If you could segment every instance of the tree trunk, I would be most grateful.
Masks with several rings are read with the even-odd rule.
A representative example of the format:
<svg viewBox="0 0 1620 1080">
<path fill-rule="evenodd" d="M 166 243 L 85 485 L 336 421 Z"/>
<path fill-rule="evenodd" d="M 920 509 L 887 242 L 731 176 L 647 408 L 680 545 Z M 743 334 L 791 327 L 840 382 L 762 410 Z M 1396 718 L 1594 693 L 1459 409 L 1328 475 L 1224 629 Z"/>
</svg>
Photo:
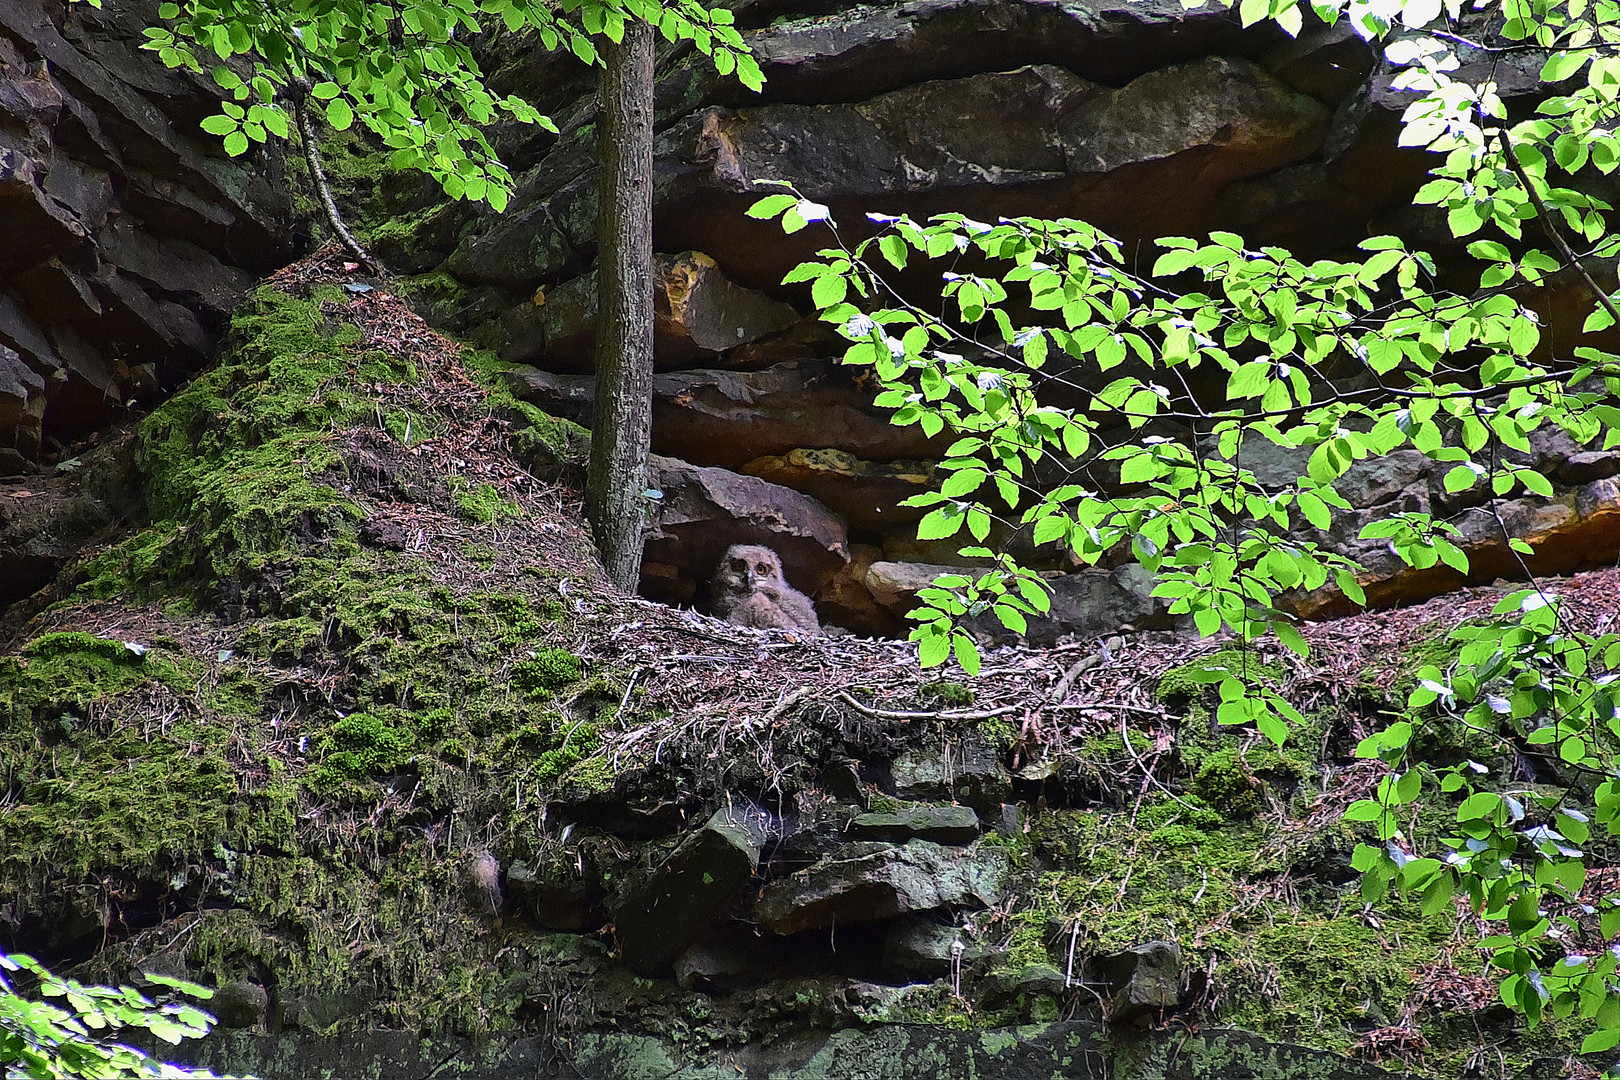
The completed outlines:
<svg viewBox="0 0 1620 1080">
<path fill-rule="evenodd" d="M 651 383 L 653 367 L 652 196 L 653 28 L 638 19 L 628 20 L 622 43 L 607 45 L 601 85 L 599 120 L 601 175 L 599 206 L 598 316 L 595 408 L 585 493 L 587 514 L 610 581 L 628 592 L 638 587 L 643 547 L 643 523 L 651 417 Z"/>
</svg>

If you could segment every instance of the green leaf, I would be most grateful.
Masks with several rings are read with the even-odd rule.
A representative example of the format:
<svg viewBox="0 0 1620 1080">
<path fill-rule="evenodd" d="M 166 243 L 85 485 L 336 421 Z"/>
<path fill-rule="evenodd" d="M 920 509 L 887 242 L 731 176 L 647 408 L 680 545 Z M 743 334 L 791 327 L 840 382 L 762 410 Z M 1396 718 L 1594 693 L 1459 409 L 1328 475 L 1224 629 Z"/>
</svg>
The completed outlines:
<svg viewBox="0 0 1620 1080">
<path fill-rule="evenodd" d="M 1233 372 L 1228 380 L 1227 393 L 1229 398 L 1249 398 L 1261 396 L 1271 383 L 1272 362 L 1268 360 L 1262 359 L 1246 363 Z"/>
<path fill-rule="evenodd" d="M 965 516 L 958 505 L 946 505 L 926 515 L 918 525 L 917 536 L 918 540 L 934 540 L 947 538 L 955 535 L 965 522 Z"/>
<path fill-rule="evenodd" d="M 1353 822 L 1360 821 L 1373 821 L 1379 818 L 1385 811 L 1384 807 L 1376 800 L 1364 799 L 1352 803 L 1345 811 L 1343 815 L 1344 820 Z"/>
<path fill-rule="evenodd" d="M 1514 474 L 1528 491 L 1549 498 L 1553 497 L 1553 488 L 1550 482 L 1539 472 L 1529 469 L 1521 469 Z"/>
<path fill-rule="evenodd" d="M 249 146 L 249 138 L 240 130 L 232 130 L 224 139 L 224 148 L 229 155 L 234 157 L 246 152 Z"/>
<path fill-rule="evenodd" d="M 1445 490 L 1452 493 L 1460 492 L 1473 487 L 1479 479 L 1479 475 L 1471 465 L 1457 465 L 1447 472 L 1444 481 Z"/>
<path fill-rule="evenodd" d="M 828 274 L 816 279 L 812 287 L 812 301 L 817 308 L 824 310 L 842 302 L 848 294 L 848 282 L 843 276 L 835 274 Z"/>
<path fill-rule="evenodd" d="M 1290 623 L 1280 620 L 1272 623 L 1272 628 L 1283 645 L 1302 658 L 1308 658 L 1310 653 L 1310 647 L 1303 635 Z"/>
<path fill-rule="evenodd" d="M 784 211 L 798 203 L 798 197 L 790 194 L 774 194 L 762 198 L 754 203 L 746 212 L 749 217 L 760 219 L 769 219 L 777 217 Z"/>
<path fill-rule="evenodd" d="M 972 639 L 959 631 L 954 634 L 952 645 L 957 661 L 968 675 L 975 676 L 980 672 L 980 655 L 977 648 Z"/>
<path fill-rule="evenodd" d="M 354 113 L 349 104 L 340 96 L 329 101 L 325 110 L 327 122 L 334 130 L 345 131 L 351 126 L 354 120 Z"/>
</svg>

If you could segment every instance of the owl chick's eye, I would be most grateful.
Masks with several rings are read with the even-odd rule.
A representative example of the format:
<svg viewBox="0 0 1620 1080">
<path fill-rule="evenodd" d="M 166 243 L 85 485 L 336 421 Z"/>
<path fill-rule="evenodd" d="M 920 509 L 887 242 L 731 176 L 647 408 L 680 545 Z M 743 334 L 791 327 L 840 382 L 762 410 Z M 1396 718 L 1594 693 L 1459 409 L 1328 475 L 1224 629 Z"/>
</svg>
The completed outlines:
<svg viewBox="0 0 1620 1080">
<path fill-rule="evenodd" d="M 757 572 L 762 573 L 768 573 L 770 569 L 768 564 L 760 563 L 756 568 Z"/>
<path fill-rule="evenodd" d="M 745 571 L 747 567 L 746 563 L 742 560 L 731 560 L 731 568 L 736 571 Z"/>
</svg>

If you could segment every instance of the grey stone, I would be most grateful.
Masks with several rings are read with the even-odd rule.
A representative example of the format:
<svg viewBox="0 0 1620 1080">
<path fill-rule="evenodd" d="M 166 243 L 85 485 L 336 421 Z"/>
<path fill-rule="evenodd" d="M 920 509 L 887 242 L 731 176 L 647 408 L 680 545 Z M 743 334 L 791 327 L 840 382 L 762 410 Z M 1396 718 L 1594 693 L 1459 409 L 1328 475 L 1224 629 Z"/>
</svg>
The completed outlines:
<svg viewBox="0 0 1620 1080">
<path fill-rule="evenodd" d="M 256 983 L 241 979 L 228 982 L 219 987 L 206 1007 L 215 1015 L 221 1025 L 227 1028 L 242 1028 L 254 1026 L 263 1020 L 269 1000 L 266 990 Z"/>
<path fill-rule="evenodd" d="M 1208 57 L 1185 64 L 1168 66 L 1139 77 L 1121 89 L 1084 102 L 1062 121 L 1062 137 L 1070 173 L 1110 173 L 1136 163 L 1169 158 L 1195 148 L 1207 148 L 1217 156 L 1204 165 L 1235 176 L 1251 175 L 1304 158 L 1319 148 L 1327 130 L 1329 114 L 1318 101 L 1288 88 L 1247 61 L 1225 57 Z"/>
<path fill-rule="evenodd" d="M 140 47 L 149 13 L 137 7 L 97 10 L 87 5 L 61 8 L 35 0 L 3 0 L 0 11 L 0 111 L 7 131 L 0 149 L 0 363 L 0 442 L 26 463 L 39 463 L 42 430 L 67 443 L 107 424 L 112 410 L 153 384 L 134 372 L 143 366 L 166 382 L 194 371 L 209 358 L 233 307 L 254 277 L 285 262 L 292 254 L 291 201 L 276 146 L 256 147 L 238 160 L 219 154 L 218 139 L 197 129 L 197 120 L 219 108 L 215 87 L 152 63 Z"/>
<path fill-rule="evenodd" d="M 1101 971 L 1110 983 L 1110 1003 L 1107 1016 L 1111 1022 L 1129 1021 L 1150 1011 L 1174 1006 L 1179 1002 L 1181 990 L 1182 952 L 1177 942 L 1152 941 L 1111 956 L 1101 957 L 1094 961 L 1095 969 Z"/>
<path fill-rule="evenodd" d="M 594 898 L 589 884 L 581 879 L 554 874 L 546 874 L 520 859 L 507 868 L 505 883 L 531 924 L 542 929 L 578 932 L 593 929 Z"/>
<path fill-rule="evenodd" d="M 885 935 L 883 951 L 883 967 L 886 973 L 912 979 L 936 979 L 948 976 L 952 972 L 956 944 L 961 944 L 960 962 L 965 965 L 981 960 L 989 954 L 989 949 L 974 940 L 969 931 L 952 925 L 944 925 L 909 915 L 891 923 Z"/>
<path fill-rule="evenodd" d="M 730 989 L 746 981 L 755 971 L 749 957 L 739 950 L 723 943 L 710 941 L 700 941 L 689 948 L 673 962 L 676 983 L 684 989 L 700 989 L 710 991 Z"/>
<path fill-rule="evenodd" d="M 987 980 L 986 990 L 986 1003 L 993 1006 L 1008 1004 L 1020 996 L 1027 999 L 1037 996 L 1057 997 L 1061 995 L 1069 988 L 1063 973 L 1046 964 L 1029 964 L 1017 970 L 1002 970 L 991 973 Z"/>
<path fill-rule="evenodd" d="M 363 1014 L 371 1005 L 375 997 L 369 988 L 357 986 L 341 990 L 315 991 L 294 995 L 280 1003 L 280 1022 L 283 1027 L 295 1027 L 314 1032 L 326 1032 L 341 1022 Z"/>
<path fill-rule="evenodd" d="M 946 845 L 970 843 L 979 836 L 979 818 L 968 806 L 923 806 L 903 809 L 893 813 L 868 813 L 860 815 L 851 822 L 848 833 L 856 839 L 884 841 L 890 843 L 904 843 L 912 839 L 920 839 Z"/>
<path fill-rule="evenodd" d="M 959 801 L 986 813 L 996 812 L 1001 804 L 1011 797 L 1010 777 L 997 753 L 981 739 L 971 734 L 964 733 L 945 750 L 908 751 L 896 758 L 890 769 L 897 796 L 908 800 L 941 802 L 949 800 Z"/>
<path fill-rule="evenodd" d="M 753 371 L 702 369 L 656 373 L 653 378 L 652 452 L 675 456 L 699 466 L 717 466 L 735 470 L 757 458 L 786 453 L 797 448 L 839 448 L 864 459 L 886 460 L 940 455 L 950 442 L 945 438 L 928 439 L 917 426 L 895 426 L 889 422 L 891 413 L 872 404 L 872 392 L 861 384 L 863 372 L 828 359 L 795 359 Z M 594 375 L 546 373 L 532 368 L 518 368 L 505 374 L 513 394 L 549 413 L 589 425 L 593 408 Z"/>
<path fill-rule="evenodd" d="M 1067 1021 L 961 1031 L 936 1024 L 879 1023 L 835 1030 L 784 1031 L 742 1046 L 708 1046 L 640 1032 L 578 1032 L 559 1045 L 551 1035 L 518 1036 L 506 1031 L 478 1037 L 423 1037 L 415 1031 L 367 1030 L 330 1035 L 293 1031 L 272 1035 L 230 1030 L 164 1050 L 167 1058 L 225 1073 L 285 1077 L 425 1076 L 448 1072 L 465 1080 L 507 1080 L 515 1076 L 569 1075 L 588 1080 L 690 1076 L 769 1076 L 783 1080 L 825 1080 L 829 1077 L 862 1077 L 871 1080 L 957 1080 L 1062 1076 L 1068 1080 L 1151 1077 L 1167 1080 L 1381 1080 L 1395 1075 L 1368 1061 L 1272 1040 L 1244 1031 L 1214 1027 L 1143 1033 L 1126 1041 L 1093 1021 Z M 887 998 L 904 1003 L 904 991 L 851 985 L 851 995 L 878 1005 Z"/>
<path fill-rule="evenodd" d="M 717 269 L 713 260 L 699 252 L 684 252 L 677 255 L 658 255 L 654 259 L 655 357 L 659 367 L 673 367 L 697 361 L 711 362 L 719 355 L 789 329 L 801 320 L 793 306 L 736 284 Z M 594 367 L 597 316 L 597 277 L 593 271 L 545 293 L 543 305 L 531 301 L 510 312 L 507 322 L 513 336 L 502 356 L 511 362 L 530 362 L 544 357 L 548 365 L 586 372 Z"/>
<path fill-rule="evenodd" d="M 140 962 L 137 968 L 135 980 L 138 986 L 156 985 L 143 976 L 155 975 L 174 979 L 191 980 L 192 976 L 184 952 L 165 952 L 148 957 Z"/>
<path fill-rule="evenodd" d="M 1367 458 L 1352 465 L 1334 484 L 1335 489 L 1354 507 L 1361 509 L 1373 508 L 1397 499 L 1409 490 L 1427 488 L 1431 482 L 1438 482 L 1443 475 L 1443 470 L 1417 450 L 1401 450 L 1385 456 Z"/>
<path fill-rule="evenodd" d="M 786 487 L 719 468 L 702 468 L 654 455 L 650 465 L 650 482 L 662 494 L 651 511 L 645 553 L 646 562 L 676 567 L 694 582 L 708 584 L 724 552 L 735 543 L 769 546 L 780 556 L 787 581 L 808 596 L 824 585 L 849 558 L 847 531 L 842 519 L 815 500 Z M 644 575 L 644 595 L 665 600 L 655 589 L 664 582 Z"/>
<path fill-rule="evenodd" d="M 754 909 L 754 919 L 763 929 L 780 934 L 872 921 L 943 907 L 993 907 L 1005 894 L 1009 865 L 1007 852 L 1001 847 L 978 845 L 971 848 L 949 848 L 919 840 L 898 846 L 869 842 L 845 844 L 811 866 L 770 884 Z"/>
<path fill-rule="evenodd" d="M 615 933 L 624 963 L 641 975 L 659 974 L 692 945 L 749 878 L 757 865 L 765 834 L 761 817 L 751 807 L 722 807 L 705 824 L 686 837 L 662 863 L 620 895 L 614 905 Z"/>
<path fill-rule="evenodd" d="M 873 562 L 868 568 L 863 582 L 876 602 L 901 616 L 914 607 L 917 593 L 922 589 L 930 586 L 940 575 L 961 574 L 974 578 L 982 576 L 985 570 L 937 564 L 880 560 Z"/>
</svg>

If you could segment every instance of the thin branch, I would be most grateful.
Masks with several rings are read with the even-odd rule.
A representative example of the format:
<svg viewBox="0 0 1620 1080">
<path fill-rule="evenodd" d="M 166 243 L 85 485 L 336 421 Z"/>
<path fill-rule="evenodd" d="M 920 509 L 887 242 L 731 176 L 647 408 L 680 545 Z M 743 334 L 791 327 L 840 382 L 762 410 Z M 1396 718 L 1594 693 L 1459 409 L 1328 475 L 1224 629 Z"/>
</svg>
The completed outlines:
<svg viewBox="0 0 1620 1080">
<path fill-rule="evenodd" d="M 859 712 L 874 718 L 905 721 L 916 720 L 961 720 L 974 721 L 994 718 L 1017 711 L 1021 706 L 1009 705 L 987 710 L 975 711 L 898 711 L 877 709 L 862 704 L 845 692 L 839 691 L 834 696 Z"/>
<path fill-rule="evenodd" d="M 1565 259 L 1591 291 L 1615 324 L 1620 324 L 1620 312 L 1605 290 L 1600 288 L 1584 267 L 1556 225 L 1537 188 L 1516 155 L 1515 147 L 1505 129 L 1499 128 L 1497 134 L 1506 162 L 1524 188 L 1536 212 L 1541 226 Z"/>
</svg>

